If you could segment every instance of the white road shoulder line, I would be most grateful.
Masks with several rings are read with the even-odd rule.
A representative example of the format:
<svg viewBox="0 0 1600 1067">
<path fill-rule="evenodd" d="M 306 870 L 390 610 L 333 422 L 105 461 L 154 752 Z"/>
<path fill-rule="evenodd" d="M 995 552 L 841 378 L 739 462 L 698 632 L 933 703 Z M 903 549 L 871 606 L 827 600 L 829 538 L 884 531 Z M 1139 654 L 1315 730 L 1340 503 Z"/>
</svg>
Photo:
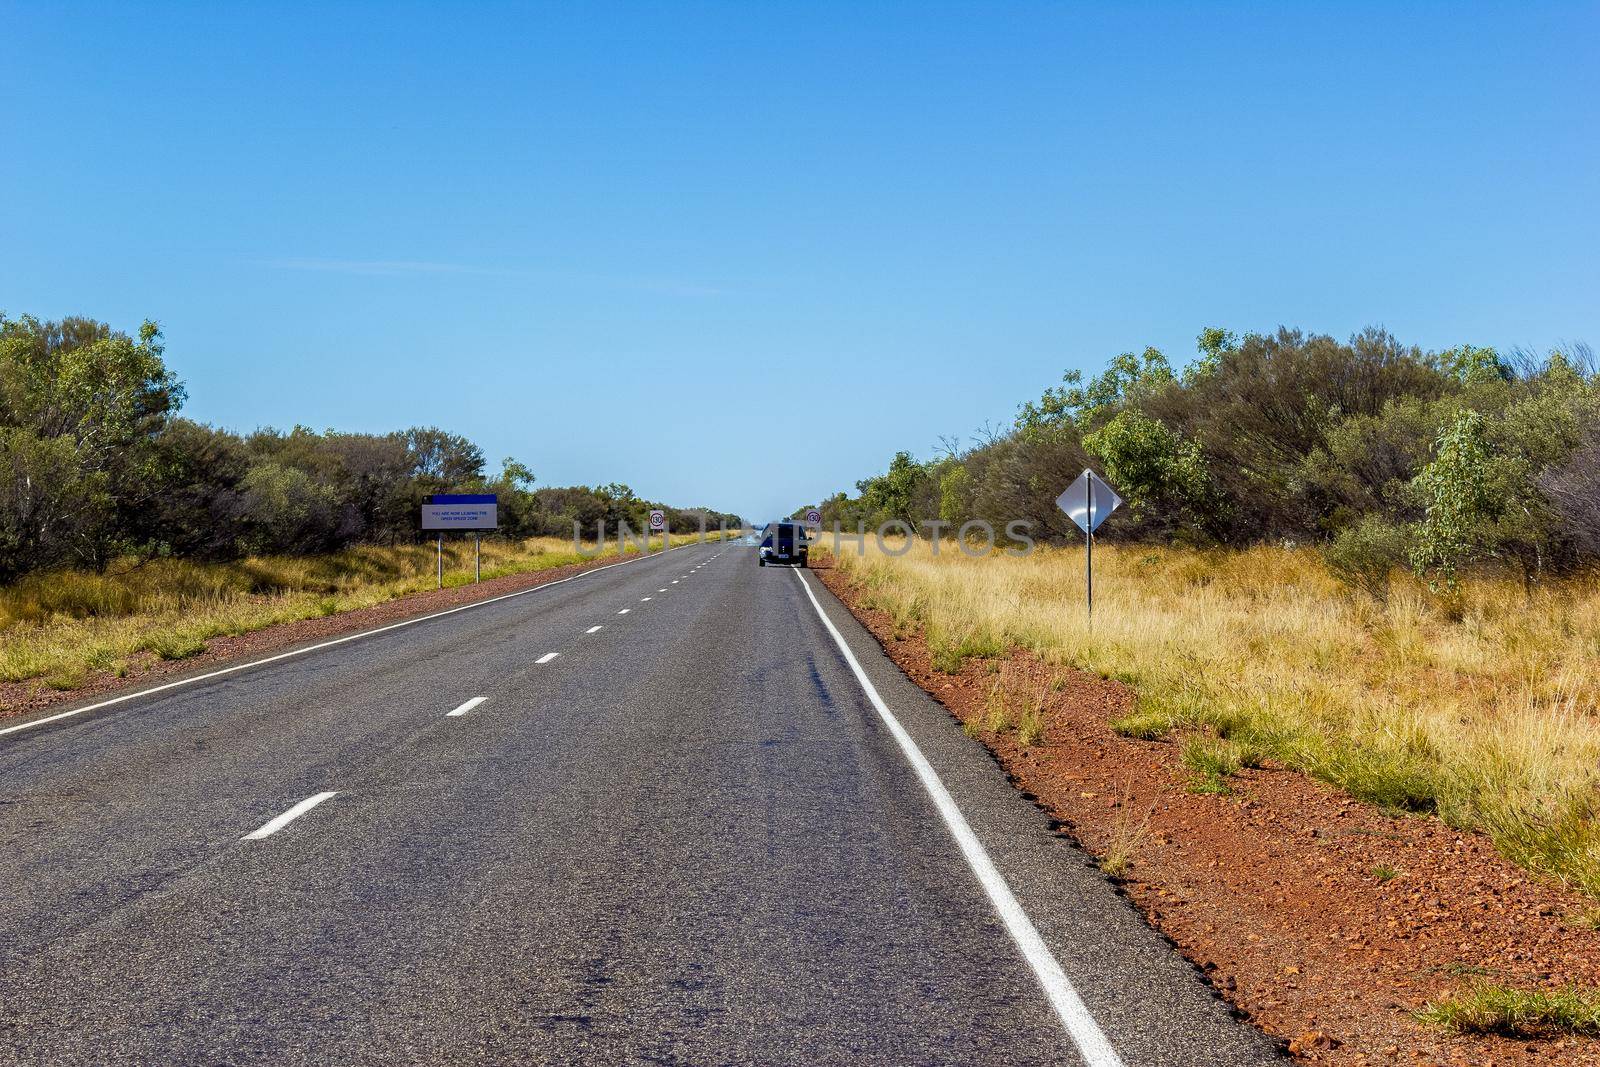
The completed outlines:
<svg viewBox="0 0 1600 1067">
<path fill-rule="evenodd" d="M 337 795 L 338 791 L 330 791 L 316 794 L 303 800 L 241 839 L 247 841 L 261 840 L 274 834 L 293 821 L 327 800 Z"/>
<path fill-rule="evenodd" d="M 799 570 L 793 572 L 858 682 L 917 775 L 1012 938 L 1034 972 L 1044 992 L 1089 1067 L 1122 1067 L 1122 1062 L 998 870 L 932 766 L 882 698 Z"/>
<path fill-rule="evenodd" d="M 602 625 L 596 625 L 589 628 L 584 632 L 587 634 L 592 634 L 602 629 Z"/>
<path fill-rule="evenodd" d="M 551 652 L 541 655 L 536 661 L 537 664 L 544 664 L 549 662 L 558 657 L 561 654 L 557 652 Z"/>
<path fill-rule="evenodd" d="M 487 697 L 477 696 L 466 701 L 452 711 L 446 713 L 446 717 L 458 717 L 466 715 L 467 713 L 486 701 Z"/>
<path fill-rule="evenodd" d="M 649 559 L 659 558 L 663 553 L 639 555 L 574 575 L 503 595 L 364 631 L 256 660 L 125 694 L 89 705 L 0 729 L 0 737 L 170 690 L 194 684 L 369 637 L 548 589 L 614 568 Z M 692 547 L 692 543 L 667 549 L 671 551 Z"/>
</svg>

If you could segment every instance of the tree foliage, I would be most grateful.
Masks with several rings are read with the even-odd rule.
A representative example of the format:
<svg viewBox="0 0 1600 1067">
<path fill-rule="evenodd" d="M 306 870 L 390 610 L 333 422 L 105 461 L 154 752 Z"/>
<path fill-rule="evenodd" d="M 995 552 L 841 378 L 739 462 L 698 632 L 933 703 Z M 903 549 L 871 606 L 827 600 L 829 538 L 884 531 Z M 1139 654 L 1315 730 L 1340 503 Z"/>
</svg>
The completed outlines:
<svg viewBox="0 0 1600 1067">
<path fill-rule="evenodd" d="M 268 428 L 243 436 L 178 417 L 185 390 L 164 364 L 160 330 L 147 321 L 134 338 L 91 319 L 71 318 L 56 322 L 0 316 L 0 582 L 34 570 L 69 565 L 103 568 L 119 555 L 225 559 L 248 554 L 320 552 L 359 542 L 397 543 L 417 539 L 419 507 L 428 494 L 455 491 L 499 493 L 502 534 L 571 536 L 577 520 L 591 537 L 602 518 L 612 533 L 621 520 L 641 530 L 652 507 L 663 506 L 674 533 L 738 522 L 738 517 L 709 509 L 676 509 L 638 498 L 625 486 L 535 490 L 533 470 L 510 457 L 490 476 L 482 450 L 468 438 L 431 426 L 383 434 Z"/>
<path fill-rule="evenodd" d="M 1464 565 L 1501 564 L 1519 568 L 1527 578 L 1600 560 L 1600 387 L 1588 349 L 1561 350 L 1539 359 L 1467 344 L 1435 353 L 1402 344 L 1381 329 L 1367 329 L 1345 341 L 1294 330 L 1242 335 L 1214 326 L 1199 333 L 1196 358 L 1179 371 L 1155 348 L 1116 355 L 1102 373 L 1087 378 L 1075 369 L 1019 409 L 1012 428 L 925 463 L 899 451 L 886 473 L 859 481 L 855 497 L 840 493 L 823 504 L 824 522 L 875 523 L 893 517 L 916 525 L 986 519 L 999 530 L 1013 518 L 1031 521 L 1035 534 L 1071 539 L 1081 535 L 1055 508 L 1054 498 L 1086 465 L 1098 468 L 1130 505 L 1102 530 L 1112 538 L 1242 544 L 1265 539 L 1322 545 L 1339 574 L 1375 591 L 1395 566 L 1410 566 L 1447 585 Z"/>
<path fill-rule="evenodd" d="M 1481 533 L 1497 509 L 1489 491 L 1489 458 L 1482 415 L 1470 409 L 1458 412 L 1437 439 L 1435 458 L 1417 474 L 1414 484 L 1420 499 L 1424 502 L 1424 519 L 1416 526 L 1417 538 L 1411 553 L 1412 564 L 1420 573 L 1437 574 L 1454 587 L 1458 570 L 1481 544 Z"/>
</svg>

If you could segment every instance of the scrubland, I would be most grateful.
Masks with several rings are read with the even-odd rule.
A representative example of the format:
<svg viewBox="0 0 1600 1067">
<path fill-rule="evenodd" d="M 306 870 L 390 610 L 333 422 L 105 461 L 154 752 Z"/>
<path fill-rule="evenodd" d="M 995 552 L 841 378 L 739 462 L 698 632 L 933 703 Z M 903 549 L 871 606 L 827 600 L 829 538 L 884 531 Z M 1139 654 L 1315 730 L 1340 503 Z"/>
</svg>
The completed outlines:
<svg viewBox="0 0 1600 1067">
<path fill-rule="evenodd" d="M 104 572 L 60 570 L 33 575 L 0 589 L 0 683 L 37 680 L 56 689 L 74 689 L 97 671 L 125 672 L 140 656 L 179 659 L 202 652 L 210 638 L 247 633 L 280 623 L 330 615 L 383 602 L 435 587 L 436 548 L 430 544 L 387 547 L 363 546 L 332 553 L 304 556 L 264 556 L 223 563 L 206 563 L 169 559 L 115 563 Z M 570 540 L 543 537 L 520 540 L 484 540 L 481 571 L 485 579 L 543 570 L 585 561 Z M 473 581 L 471 544 L 457 541 L 445 544 L 445 586 L 457 586 Z M 615 556 L 618 547 L 612 541 L 606 551 Z M 674 544 L 693 539 L 675 536 Z"/>
<path fill-rule="evenodd" d="M 1600 771 L 1600 578 L 1593 574 L 1528 586 L 1516 578 L 1465 576 L 1455 591 L 1440 593 L 1396 570 L 1376 596 L 1340 584 L 1313 550 L 1267 547 L 1213 551 L 1147 546 L 1097 545 L 1094 618 L 1085 615 L 1083 549 L 1040 548 L 1030 556 L 968 558 L 947 541 L 938 550 L 919 540 L 902 556 L 845 548 L 836 565 L 861 583 L 868 605 L 890 613 L 898 626 L 923 631 L 941 670 L 1018 645 L 1053 663 L 1125 681 L 1138 693 L 1134 712 L 1112 726 L 1125 734 L 1180 742 L 1197 789 L 1226 793 L 1232 769 L 1266 763 L 1301 770 L 1386 809 L 1436 815 L 1452 825 L 1484 831 L 1507 858 L 1600 896 L 1600 831 L 1593 822 Z"/>
</svg>

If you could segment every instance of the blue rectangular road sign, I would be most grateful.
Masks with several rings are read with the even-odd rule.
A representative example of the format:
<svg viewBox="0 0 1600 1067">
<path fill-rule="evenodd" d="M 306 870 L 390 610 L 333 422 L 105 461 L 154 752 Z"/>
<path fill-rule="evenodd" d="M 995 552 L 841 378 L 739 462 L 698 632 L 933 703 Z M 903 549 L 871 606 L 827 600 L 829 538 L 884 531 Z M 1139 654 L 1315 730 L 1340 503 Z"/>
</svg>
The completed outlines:
<svg viewBox="0 0 1600 1067">
<path fill-rule="evenodd" d="M 433 494 L 428 497 L 427 503 L 438 505 L 480 504 L 498 504 L 497 494 Z"/>
</svg>

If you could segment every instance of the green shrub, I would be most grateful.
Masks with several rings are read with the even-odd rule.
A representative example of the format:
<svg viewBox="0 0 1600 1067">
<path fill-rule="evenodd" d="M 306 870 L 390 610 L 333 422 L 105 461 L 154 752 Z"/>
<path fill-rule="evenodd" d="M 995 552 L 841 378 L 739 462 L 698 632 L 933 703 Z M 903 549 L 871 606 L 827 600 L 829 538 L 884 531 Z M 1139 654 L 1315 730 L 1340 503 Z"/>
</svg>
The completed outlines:
<svg viewBox="0 0 1600 1067">
<path fill-rule="evenodd" d="M 1324 551 L 1324 558 L 1332 574 L 1346 584 L 1361 589 L 1381 601 L 1387 596 L 1391 574 L 1408 563 L 1410 548 L 1408 537 L 1403 529 L 1378 516 L 1368 515 L 1357 524 L 1343 530 Z"/>
</svg>

